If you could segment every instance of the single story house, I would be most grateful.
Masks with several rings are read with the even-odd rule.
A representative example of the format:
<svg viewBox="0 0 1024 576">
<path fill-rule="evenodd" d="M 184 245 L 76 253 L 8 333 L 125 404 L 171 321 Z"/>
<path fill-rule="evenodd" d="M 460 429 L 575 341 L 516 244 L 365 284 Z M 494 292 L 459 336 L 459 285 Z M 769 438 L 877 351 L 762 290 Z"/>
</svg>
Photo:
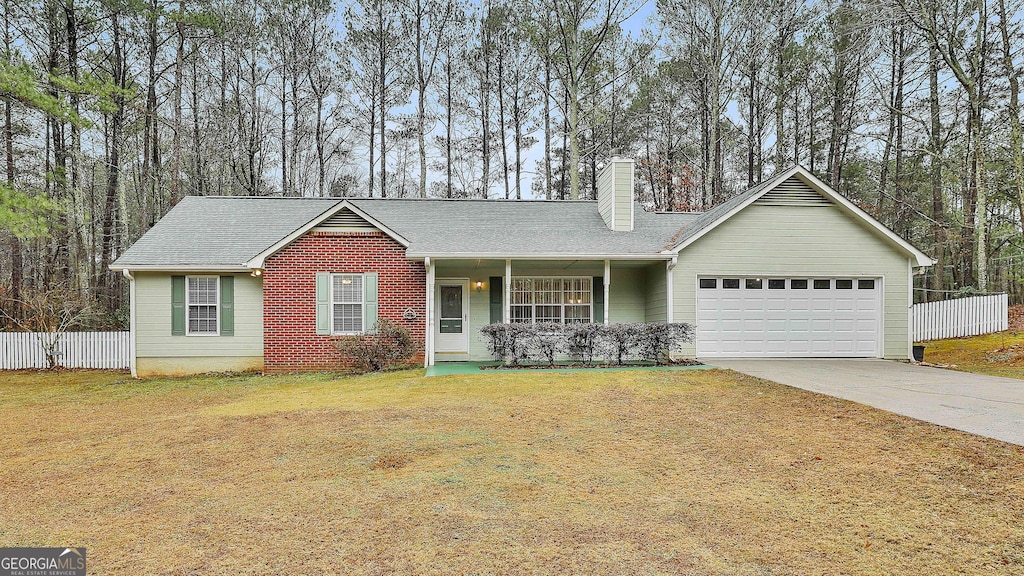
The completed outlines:
<svg viewBox="0 0 1024 576">
<path fill-rule="evenodd" d="M 488 359 L 479 328 L 492 322 L 609 322 L 666 321 L 694 323 L 697 337 L 683 354 L 694 357 L 859 357 L 907 359 L 911 354 L 910 312 L 914 272 L 935 262 L 801 167 L 794 167 L 704 213 L 650 213 L 634 202 L 634 163 L 615 157 L 601 171 L 597 201 L 523 201 L 345 198 L 186 197 L 111 265 L 130 281 L 132 372 L 138 376 L 243 370 L 286 371 L 332 369 L 341 361 L 332 341 L 341 335 L 362 333 L 384 317 L 408 327 L 423 344 L 423 363 Z"/>
</svg>

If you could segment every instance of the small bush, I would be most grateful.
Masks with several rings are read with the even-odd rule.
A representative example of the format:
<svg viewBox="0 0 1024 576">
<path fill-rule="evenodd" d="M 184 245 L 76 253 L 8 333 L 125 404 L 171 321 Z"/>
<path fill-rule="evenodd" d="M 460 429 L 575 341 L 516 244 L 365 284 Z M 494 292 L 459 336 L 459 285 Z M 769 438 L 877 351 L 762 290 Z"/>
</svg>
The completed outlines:
<svg viewBox="0 0 1024 576">
<path fill-rule="evenodd" d="M 604 348 L 606 361 L 611 364 L 622 365 L 624 360 L 634 356 L 641 332 L 643 323 L 617 323 L 604 326 L 601 335 Z"/>
<path fill-rule="evenodd" d="M 546 362 L 548 366 L 553 366 L 557 355 L 561 352 L 565 344 L 564 325 L 552 322 L 534 324 L 530 341 L 529 349 L 536 354 L 538 359 Z"/>
<path fill-rule="evenodd" d="M 355 369 L 364 372 L 375 372 L 391 367 L 407 363 L 417 350 L 418 344 L 408 329 L 383 317 L 375 324 L 372 333 L 360 335 L 344 336 L 335 341 L 335 346 L 339 351 L 344 360 L 350 361 Z"/>
<path fill-rule="evenodd" d="M 504 362 L 508 354 L 508 345 L 507 341 L 508 333 L 508 324 L 498 323 L 493 323 L 484 326 L 479 330 L 484 339 L 488 350 L 492 357 L 495 361 Z"/>
<path fill-rule="evenodd" d="M 530 341 L 533 334 L 533 325 L 520 323 L 496 323 L 487 325 L 481 328 L 481 334 L 485 337 L 488 350 L 496 361 L 503 362 L 510 365 L 517 366 L 530 357 Z"/>
<path fill-rule="evenodd" d="M 677 352 L 683 343 L 692 341 L 694 331 L 691 325 L 683 323 L 642 323 L 637 338 L 637 353 L 640 358 L 660 365 L 670 362 L 671 352 Z"/>
<path fill-rule="evenodd" d="M 587 323 L 573 323 L 565 326 L 563 332 L 565 340 L 565 350 L 573 362 L 577 363 L 588 364 L 592 363 L 595 356 L 601 334 L 604 327 L 603 324 Z"/>
</svg>

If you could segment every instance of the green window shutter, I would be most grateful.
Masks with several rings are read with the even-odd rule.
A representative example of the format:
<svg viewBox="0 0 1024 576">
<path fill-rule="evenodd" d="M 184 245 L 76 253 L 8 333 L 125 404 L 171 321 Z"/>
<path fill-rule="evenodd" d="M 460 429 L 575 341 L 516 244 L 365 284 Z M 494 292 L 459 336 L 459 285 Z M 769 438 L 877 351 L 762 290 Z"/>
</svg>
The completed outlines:
<svg viewBox="0 0 1024 576">
<path fill-rule="evenodd" d="M 315 285 L 316 311 L 315 327 L 317 335 L 329 335 L 331 332 L 330 319 L 330 289 L 331 277 L 330 273 L 317 273 Z"/>
<path fill-rule="evenodd" d="M 375 330 L 378 317 L 378 273 L 365 273 L 363 277 L 364 295 L 364 332 L 372 334 Z"/>
<path fill-rule="evenodd" d="M 603 277 L 593 277 L 592 282 L 593 321 L 596 323 L 604 323 L 604 281 Z"/>
<path fill-rule="evenodd" d="M 185 276 L 171 276 L 172 306 L 171 312 L 172 316 L 171 331 L 172 335 L 185 335 L 186 331 L 186 316 L 185 303 L 186 297 Z"/>
<path fill-rule="evenodd" d="M 503 276 L 489 277 L 490 289 L 490 323 L 502 323 L 503 319 L 503 294 L 504 290 L 503 281 Z"/>
<path fill-rule="evenodd" d="M 220 336 L 234 336 L 234 276 L 220 276 Z"/>
</svg>

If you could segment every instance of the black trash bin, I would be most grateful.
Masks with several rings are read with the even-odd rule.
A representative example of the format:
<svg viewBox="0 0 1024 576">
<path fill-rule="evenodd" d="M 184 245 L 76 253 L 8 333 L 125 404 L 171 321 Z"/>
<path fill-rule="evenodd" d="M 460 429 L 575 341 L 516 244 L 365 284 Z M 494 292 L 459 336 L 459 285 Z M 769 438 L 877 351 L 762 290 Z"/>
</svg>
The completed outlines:
<svg viewBox="0 0 1024 576">
<path fill-rule="evenodd" d="M 921 345 L 913 345 L 913 357 L 914 361 L 919 362 L 924 362 L 924 354 L 925 346 Z"/>
</svg>

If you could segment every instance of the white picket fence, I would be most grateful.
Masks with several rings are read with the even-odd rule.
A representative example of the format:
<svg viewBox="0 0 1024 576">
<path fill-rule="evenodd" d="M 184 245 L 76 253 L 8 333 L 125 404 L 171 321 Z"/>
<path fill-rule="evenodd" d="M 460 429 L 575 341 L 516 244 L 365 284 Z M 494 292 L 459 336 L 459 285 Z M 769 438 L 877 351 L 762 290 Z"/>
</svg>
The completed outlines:
<svg viewBox="0 0 1024 576">
<path fill-rule="evenodd" d="M 130 332 L 71 332 L 63 334 L 58 345 L 58 364 L 63 367 L 72 368 L 124 369 L 130 366 Z M 46 357 L 39 338 L 40 334 L 27 332 L 0 332 L 0 370 L 42 368 L 48 367 Z"/>
<path fill-rule="evenodd" d="M 949 300 L 914 304 L 911 312 L 914 341 L 920 341 L 978 335 L 1008 330 L 1008 294 L 997 295 L 968 297 Z"/>
</svg>

